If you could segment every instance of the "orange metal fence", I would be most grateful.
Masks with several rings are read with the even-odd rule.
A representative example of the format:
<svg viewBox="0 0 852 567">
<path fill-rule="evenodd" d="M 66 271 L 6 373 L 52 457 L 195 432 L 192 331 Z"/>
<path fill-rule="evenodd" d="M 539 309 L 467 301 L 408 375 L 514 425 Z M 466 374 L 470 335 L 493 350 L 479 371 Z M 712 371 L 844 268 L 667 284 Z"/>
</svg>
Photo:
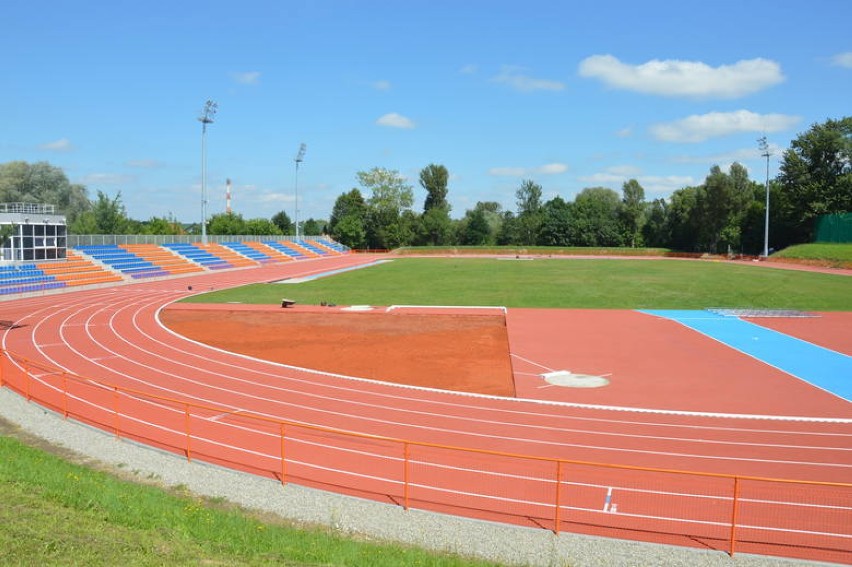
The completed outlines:
<svg viewBox="0 0 852 567">
<path fill-rule="evenodd" d="M 353 433 L 330 428 L 294 423 L 221 407 L 215 407 L 94 381 L 0 351 L 0 384 L 66 417 L 106 430 L 117 437 L 134 440 L 195 459 L 303 485 L 393 503 L 402 506 L 546 529 L 558 533 L 564 531 L 723 550 L 732 555 L 737 551 L 852 563 L 852 484 L 800 481 L 690 472 L 534 457 Z"/>
</svg>

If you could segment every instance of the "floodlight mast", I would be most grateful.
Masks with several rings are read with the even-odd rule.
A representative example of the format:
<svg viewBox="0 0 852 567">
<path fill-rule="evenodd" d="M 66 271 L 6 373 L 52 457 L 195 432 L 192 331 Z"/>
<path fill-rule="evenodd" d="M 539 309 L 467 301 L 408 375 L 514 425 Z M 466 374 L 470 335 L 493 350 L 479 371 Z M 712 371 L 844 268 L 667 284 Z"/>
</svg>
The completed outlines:
<svg viewBox="0 0 852 567">
<path fill-rule="evenodd" d="M 197 118 L 202 124 L 201 151 L 201 194 L 201 216 L 202 244 L 207 245 L 207 232 L 206 228 L 207 214 L 206 181 L 206 133 L 207 125 L 213 123 L 218 107 L 217 103 L 208 99 L 206 102 L 201 115 Z"/>
<path fill-rule="evenodd" d="M 769 159 L 771 154 L 766 136 L 763 136 L 757 140 L 762 156 L 766 158 L 766 173 L 765 196 L 765 216 L 764 239 L 763 257 L 767 258 L 769 254 L 769 248 L 768 244 L 769 238 L 769 209 L 770 205 L 769 196 Z"/>
<path fill-rule="evenodd" d="M 298 172 L 300 163 L 304 160 L 304 156 L 306 149 L 306 143 L 301 143 L 297 154 L 294 159 L 295 163 L 295 181 L 294 185 L 295 191 L 295 233 L 297 242 L 300 238 L 299 219 L 298 189 Z"/>
</svg>

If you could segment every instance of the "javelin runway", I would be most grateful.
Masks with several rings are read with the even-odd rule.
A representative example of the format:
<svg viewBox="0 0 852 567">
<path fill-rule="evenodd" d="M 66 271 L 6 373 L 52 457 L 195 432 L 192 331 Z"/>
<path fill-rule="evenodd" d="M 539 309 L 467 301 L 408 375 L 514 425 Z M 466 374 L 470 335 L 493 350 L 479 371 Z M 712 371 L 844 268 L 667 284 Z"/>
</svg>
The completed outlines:
<svg viewBox="0 0 852 567">
<path fill-rule="evenodd" d="M 749 411 L 750 418 L 728 416 L 739 408 L 760 409 L 760 399 L 725 405 L 710 396 L 715 412 L 694 401 L 689 408 L 677 407 L 678 392 L 669 397 L 665 387 L 678 381 L 655 370 L 658 389 L 630 386 L 619 370 L 613 376 L 613 389 L 595 392 L 586 403 L 564 403 L 576 393 L 542 387 L 541 368 L 563 369 L 581 361 L 579 355 L 567 361 L 558 341 L 539 340 L 532 329 L 570 314 L 540 310 L 510 310 L 507 319 L 516 374 L 530 400 L 502 399 L 394 386 L 288 367 L 224 352 L 176 336 L 158 323 L 157 312 L 166 305 L 197 291 L 339 270 L 375 260 L 371 257 L 355 255 L 3 302 L 3 317 L 22 325 L 3 334 L 3 348 L 37 368 L 31 391 L 55 397 L 54 408 L 64 407 L 93 416 L 91 422 L 103 428 L 120 427 L 129 437 L 174 450 L 192 426 L 192 450 L 209 461 L 274 476 L 284 461 L 283 427 L 280 422 L 411 441 L 405 446 L 406 486 L 404 495 L 398 473 L 403 459 L 398 445 L 381 439 L 346 436 L 323 429 L 287 430 L 287 478 L 295 482 L 361 496 L 451 513 L 532 526 L 589 533 L 726 549 L 731 517 L 730 479 L 593 466 L 589 463 L 824 482 L 849 482 L 852 477 L 852 412 L 847 401 L 820 397 L 826 393 L 797 381 L 790 391 L 801 399 L 790 419 L 770 419 L 778 392 L 769 397 L 768 412 Z M 748 504 L 740 504 L 738 549 L 844 562 L 852 561 L 852 504 L 849 491 L 798 485 L 785 492 L 759 481 L 748 481 Z M 63 372 L 95 380 L 111 387 L 88 387 L 62 399 L 56 394 Z M 670 350 L 671 366 L 716 366 L 717 359 L 704 360 L 690 337 L 690 358 L 683 364 Z M 559 466 L 556 515 L 551 508 L 554 472 L 550 458 L 572 461 Z M 179 403 L 200 404 L 208 408 L 190 418 Z M 795 511 L 783 527 L 770 524 L 787 507 Z M 617 332 L 629 324 L 607 326 L 609 339 L 629 341 Z M 606 374 L 608 360 L 597 360 L 600 375 Z M 729 372 L 727 356 L 712 350 Z M 656 325 L 666 326 L 648 315 L 634 314 Z M 717 377 L 731 389 L 731 376 Z M 495 452 L 495 454 L 456 450 L 449 447 Z M 118 399 L 123 388 L 137 393 Z M 546 460 L 521 459 L 512 455 L 539 457 Z"/>
</svg>

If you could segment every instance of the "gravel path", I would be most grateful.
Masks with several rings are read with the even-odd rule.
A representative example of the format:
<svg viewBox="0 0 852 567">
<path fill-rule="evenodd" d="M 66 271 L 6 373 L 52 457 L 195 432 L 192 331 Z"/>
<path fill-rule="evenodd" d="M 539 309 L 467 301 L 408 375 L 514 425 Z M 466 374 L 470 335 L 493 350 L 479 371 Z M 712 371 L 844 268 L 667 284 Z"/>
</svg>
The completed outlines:
<svg viewBox="0 0 852 567">
<path fill-rule="evenodd" d="M 276 514 L 292 521 L 326 525 L 343 534 L 353 534 L 373 540 L 387 540 L 435 550 L 452 552 L 518 566 L 613 567 L 625 566 L 754 567 L 782 567 L 828 565 L 821 563 L 738 554 L 732 559 L 726 553 L 568 534 L 554 535 L 547 530 L 516 527 L 413 510 L 309 489 L 290 484 L 283 487 L 278 482 L 201 463 L 189 463 L 183 458 L 116 438 L 101 431 L 66 420 L 24 399 L 5 388 L 0 388 L 0 416 L 42 439 L 126 472 L 131 470 L 141 478 L 155 478 L 169 486 L 183 485 L 198 495 L 222 498 L 246 508 Z"/>
</svg>

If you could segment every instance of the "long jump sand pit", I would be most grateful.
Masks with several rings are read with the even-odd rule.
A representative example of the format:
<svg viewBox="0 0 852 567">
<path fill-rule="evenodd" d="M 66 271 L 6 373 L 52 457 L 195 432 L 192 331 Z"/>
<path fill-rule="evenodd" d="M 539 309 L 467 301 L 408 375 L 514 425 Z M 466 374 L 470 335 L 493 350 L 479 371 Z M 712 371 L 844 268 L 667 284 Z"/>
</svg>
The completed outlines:
<svg viewBox="0 0 852 567">
<path fill-rule="evenodd" d="M 296 306 L 289 308 L 237 305 L 175 304 L 161 312 L 160 319 L 164 325 L 183 336 L 221 349 L 275 362 L 344 375 L 410 385 L 511 397 L 515 394 L 505 316 L 492 314 L 386 312 L 382 310 L 346 311 L 336 307 Z"/>
</svg>

